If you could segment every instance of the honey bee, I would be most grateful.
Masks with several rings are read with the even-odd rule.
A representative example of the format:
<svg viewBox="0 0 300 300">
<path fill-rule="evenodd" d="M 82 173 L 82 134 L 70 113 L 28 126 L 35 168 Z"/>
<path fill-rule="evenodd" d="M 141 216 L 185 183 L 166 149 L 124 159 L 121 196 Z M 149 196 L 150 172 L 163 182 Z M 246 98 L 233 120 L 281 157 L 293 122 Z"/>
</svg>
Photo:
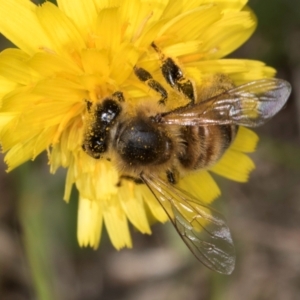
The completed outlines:
<svg viewBox="0 0 300 300">
<path fill-rule="evenodd" d="M 124 180 L 132 180 L 138 183 L 146 184 L 163 208 L 182 239 L 199 261 L 209 268 L 223 274 L 231 274 L 235 265 L 235 251 L 230 231 L 223 216 L 212 208 L 207 206 L 187 192 L 175 186 L 181 176 L 189 172 L 207 168 L 215 164 L 229 147 L 234 139 L 240 125 L 250 127 L 260 126 L 274 116 L 285 104 L 292 89 L 288 82 L 278 79 L 265 79 L 253 81 L 236 87 L 226 75 L 216 75 L 208 88 L 198 87 L 189 79 L 184 76 L 183 72 L 173 58 L 165 56 L 153 42 L 152 46 L 158 54 L 161 64 L 161 71 L 166 83 L 180 95 L 187 100 L 188 104 L 168 111 L 166 103 L 169 99 L 167 90 L 145 69 L 135 66 L 134 73 L 139 79 L 160 95 L 158 103 L 142 103 L 130 108 L 126 102 L 122 92 L 118 91 L 96 103 L 87 102 L 88 119 L 83 140 L 83 150 L 95 159 L 106 158 L 113 162 L 121 175 L 119 184 Z"/>
</svg>

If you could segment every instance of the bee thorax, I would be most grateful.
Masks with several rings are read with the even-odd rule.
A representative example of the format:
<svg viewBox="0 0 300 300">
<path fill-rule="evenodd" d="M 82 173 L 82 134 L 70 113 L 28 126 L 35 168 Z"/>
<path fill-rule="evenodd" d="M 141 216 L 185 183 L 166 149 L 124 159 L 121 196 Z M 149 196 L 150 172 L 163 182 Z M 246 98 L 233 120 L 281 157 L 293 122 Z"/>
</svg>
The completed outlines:
<svg viewBox="0 0 300 300">
<path fill-rule="evenodd" d="M 120 124 L 119 128 L 117 131 L 115 141 L 115 146 L 118 153 L 124 161 L 130 165 L 146 166 L 149 165 L 157 165 L 162 164 L 170 159 L 173 147 L 172 142 L 165 132 L 161 129 L 149 119 L 136 118 L 125 124 Z"/>
</svg>

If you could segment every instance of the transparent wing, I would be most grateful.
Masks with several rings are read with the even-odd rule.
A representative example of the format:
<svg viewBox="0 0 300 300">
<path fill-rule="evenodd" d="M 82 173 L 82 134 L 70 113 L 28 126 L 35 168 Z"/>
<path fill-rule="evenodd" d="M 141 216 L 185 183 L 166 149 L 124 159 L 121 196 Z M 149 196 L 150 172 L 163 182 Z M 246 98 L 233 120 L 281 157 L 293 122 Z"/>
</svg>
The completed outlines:
<svg viewBox="0 0 300 300">
<path fill-rule="evenodd" d="M 229 228 L 226 224 L 224 217 L 218 212 L 209 207 L 202 204 L 196 199 L 190 195 L 171 185 L 157 176 L 146 174 L 141 174 L 142 179 L 165 210 L 170 219 L 180 236 L 191 251 L 199 261 L 209 268 L 223 274 L 231 274 L 234 269 L 235 263 L 235 251 Z"/>
<path fill-rule="evenodd" d="M 248 127 L 256 127 L 262 125 L 280 111 L 285 104 L 291 92 L 291 85 L 286 81 L 278 79 L 263 79 L 261 80 L 253 81 L 237 87 L 223 93 L 207 100 L 188 106 L 180 108 L 175 110 L 155 117 L 156 121 L 161 123 L 192 126 L 211 125 L 220 125 L 231 124 L 242 125 Z"/>
</svg>

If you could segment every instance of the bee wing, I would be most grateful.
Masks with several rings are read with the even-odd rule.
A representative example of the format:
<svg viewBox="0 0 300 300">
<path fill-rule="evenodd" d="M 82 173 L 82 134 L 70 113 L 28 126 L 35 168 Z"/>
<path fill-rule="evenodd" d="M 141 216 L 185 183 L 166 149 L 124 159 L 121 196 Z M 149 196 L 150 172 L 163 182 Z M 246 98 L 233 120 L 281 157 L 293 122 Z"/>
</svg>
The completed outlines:
<svg viewBox="0 0 300 300">
<path fill-rule="evenodd" d="M 231 124 L 242 125 L 248 127 L 256 127 L 262 125 L 280 111 L 285 104 L 291 92 L 291 85 L 286 81 L 279 79 L 263 79 L 261 80 L 253 81 L 237 87 L 204 101 L 189 106 L 183 107 L 167 113 L 160 115 L 157 121 L 162 123 L 171 124 L 192 126 L 213 125 L 222 125 Z"/>
<path fill-rule="evenodd" d="M 223 216 L 218 212 L 209 207 L 202 204 L 196 199 L 190 195 L 171 185 L 156 176 L 147 174 L 141 174 L 142 179 L 162 206 L 180 236 L 191 251 L 199 261 L 209 268 L 223 274 L 231 274 L 235 266 L 235 251 L 230 231 Z"/>
</svg>

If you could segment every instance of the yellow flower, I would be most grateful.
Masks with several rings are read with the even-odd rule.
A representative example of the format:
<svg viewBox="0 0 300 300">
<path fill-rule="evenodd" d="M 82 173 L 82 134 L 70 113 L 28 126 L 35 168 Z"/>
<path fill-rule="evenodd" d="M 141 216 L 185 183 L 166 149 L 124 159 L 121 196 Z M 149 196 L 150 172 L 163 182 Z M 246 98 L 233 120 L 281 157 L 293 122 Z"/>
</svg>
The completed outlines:
<svg viewBox="0 0 300 300">
<path fill-rule="evenodd" d="M 95 102 L 117 91 L 123 91 L 127 102 L 158 101 L 157 95 L 133 75 L 133 66 L 138 65 L 148 70 L 153 76 L 163 82 L 157 54 L 150 45 L 154 40 L 166 55 L 177 59 L 188 78 L 192 78 L 199 85 L 213 74 L 226 73 L 237 85 L 250 81 L 273 76 L 274 70 L 257 61 L 230 59 L 221 59 L 245 42 L 254 31 L 256 24 L 255 16 L 246 5 L 247 0 L 177 0 L 58 0 L 58 7 L 48 2 L 38 7 L 28 0 L 0 0 L 0 31 L 20 49 L 6 49 L 0 55 L 0 91 L 1 99 L 0 122 L 0 138 L 8 169 L 11 170 L 28 160 L 33 159 L 43 151 L 48 150 L 50 167 L 53 174 L 60 167 L 68 168 L 64 198 L 68 202 L 72 187 L 75 183 L 80 195 L 78 213 L 78 239 L 81 246 L 98 247 L 104 222 L 114 247 L 118 249 L 132 244 L 127 220 L 141 232 L 150 234 L 150 219 L 165 222 L 168 217 L 146 186 L 127 181 L 120 188 L 117 184 L 120 177 L 113 162 L 93 159 L 81 150 L 87 101 Z M 236 181 L 245 182 L 254 165 L 246 153 L 254 151 L 258 138 L 253 132 L 241 127 L 233 144 L 221 159 L 210 171 Z M 180 185 L 192 192 L 204 202 L 209 203 L 221 193 L 207 169 L 182 179 Z"/>
</svg>

